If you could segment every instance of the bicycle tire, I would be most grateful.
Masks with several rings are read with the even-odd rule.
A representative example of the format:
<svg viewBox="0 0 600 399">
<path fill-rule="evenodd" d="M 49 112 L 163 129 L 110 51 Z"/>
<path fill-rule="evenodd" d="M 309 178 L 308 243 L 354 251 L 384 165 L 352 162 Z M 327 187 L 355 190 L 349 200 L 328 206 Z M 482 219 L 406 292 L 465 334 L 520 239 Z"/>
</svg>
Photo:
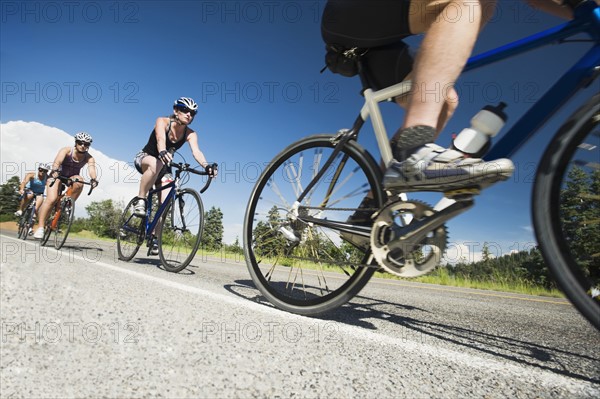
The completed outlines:
<svg viewBox="0 0 600 399">
<path fill-rule="evenodd" d="M 344 304 L 358 294 L 376 271 L 376 267 L 366 267 L 371 251 L 362 252 L 343 243 L 348 241 L 340 232 L 325 228 L 303 226 L 287 219 L 288 213 L 282 218 L 277 205 L 270 208 L 269 201 L 279 204 L 285 210 L 295 203 L 299 193 L 324 165 L 335 146 L 332 141 L 333 136 L 324 134 L 307 137 L 289 146 L 278 154 L 261 174 L 251 194 L 247 207 L 244 224 L 244 250 L 247 266 L 253 282 L 264 297 L 277 308 L 300 315 L 315 316 L 328 312 Z M 364 201 L 367 192 L 371 192 L 374 199 L 372 205 L 379 209 L 384 201 L 384 192 L 381 185 L 381 171 L 371 155 L 354 141 L 349 140 L 321 180 L 302 201 L 303 213 L 320 216 L 325 220 L 334 203 L 350 212 L 350 218 L 355 215 L 359 206 L 358 202 Z M 299 170 L 304 167 L 305 152 L 311 175 L 302 175 L 302 171 L 295 172 L 297 164 Z M 331 169 L 335 174 L 324 194 L 319 186 L 330 178 Z M 362 187 L 355 196 L 343 195 L 351 191 L 356 186 Z M 307 207 L 319 203 L 319 210 L 313 212 Z M 349 217 L 338 215 L 333 220 L 348 221 Z M 293 233 L 298 239 L 296 244 L 290 241 Z M 287 188 L 285 199 L 281 188 Z M 266 274 L 261 266 L 267 263 Z M 311 255 L 307 262 L 304 254 Z M 372 223 L 367 215 L 367 224 Z M 335 186 L 330 185 L 335 180 Z"/>
<path fill-rule="evenodd" d="M 52 230 L 50 226 L 48 225 L 46 225 L 44 231 L 44 235 L 40 241 L 40 245 L 43 246 L 45 246 L 48 241 L 50 236 L 51 236 Z M 52 218 L 50 218 L 48 222 L 52 222 Z"/>
<path fill-rule="evenodd" d="M 55 249 L 60 250 L 65 242 L 68 236 L 74 217 L 75 205 L 73 201 L 67 197 L 61 205 L 61 210 L 55 231 Z"/>
<path fill-rule="evenodd" d="M 146 217 L 134 216 L 134 206 L 138 199 L 137 197 L 134 197 L 125 208 L 119 222 L 119 226 L 121 226 L 117 235 L 117 248 L 119 260 L 130 261 L 137 253 L 144 240 L 146 234 L 145 233 Z"/>
<path fill-rule="evenodd" d="M 179 272 L 187 267 L 193 259 L 199 247 L 202 236 L 204 220 L 204 215 L 203 204 L 199 194 L 193 189 L 186 188 L 178 191 L 173 200 L 169 203 L 162 216 L 160 232 L 158 239 L 159 256 L 162 264 L 165 270 L 171 272 L 175 273 Z"/>
<path fill-rule="evenodd" d="M 24 240 L 27 240 L 29 234 L 29 230 L 33 227 L 34 205 L 33 203 L 30 203 L 26 209 L 25 214 L 24 213 L 25 218 L 24 229 L 22 233 L 22 237 L 20 237 Z"/>
<path fill-rule="evenodd" d="M 576 308 L 593 326 L 600 330 L 600 293 L 593 290 L 600 290 L 600 206 L 598 206 L 598 186 L 600 179 L 600 94 L 597 94 L 578 110 L 563 124 L 546 149 L 536 175 L 532 203 L 532 213 L 536 237 L 543 257 L 561 289 Z M 597 185 L 590 194 L 580 190 L 576 196 L 570 195 L 576 174 L 580 183 L 590 182 Z M 586 164 L 586 159 L 590 159 L 593 164 Z M 582 245 L 586 245 L 586 251 L 581 251 Z M 592 217 L 596 223 L 589 223 Z"/>
<path fill-rule="evenodd" d="M 25 239 L 26 237 L 26 230 L 27 232 L 26 223 L 26 214 L 23 214 L 19 219 L 17 234 L 17 238 L 21 239 Z"/>
<path fill-rule="evenodd" d="M 33 198 L 28 201 L 24 211 L 19 220 L 18 231 L 18 238 L 26 240 L 28 236 L 29 230 L 33 225 L 32 217 L 34 208 Z"/>
<path fill-rule="evenodd" d="M 60 209 L 57 209 L 56 205 L 52 205 L 51 212 L 52 213 L 50 217 L 46 219 L 44 234 L 41 240 L 40 241 L 40 245 L 43 246 L 47 243 L 52 233 L 52 226 L 54 223 L 54 218 L 57 217 L 57 214 L 61 215 L 60 214 Z"/>
</svg>

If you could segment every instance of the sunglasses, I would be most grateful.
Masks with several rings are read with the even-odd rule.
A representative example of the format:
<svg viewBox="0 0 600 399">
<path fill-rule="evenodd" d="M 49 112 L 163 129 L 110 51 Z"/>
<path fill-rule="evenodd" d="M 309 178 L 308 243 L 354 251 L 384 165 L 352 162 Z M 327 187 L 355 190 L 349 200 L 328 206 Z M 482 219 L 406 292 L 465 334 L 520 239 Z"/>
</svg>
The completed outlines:
<svg viewBox="0 0 600 399">
<path fill-rule="evenodd" d="M 181 106 L 177 106 L 177 110 L 183 113 L 190 113 L 191 116 L 195 116 L 197 113 L 197 111 L 196 110 L 192 110 L 187 107 Z"/>
<path fill-rule="evenodd" d="M 77 140 L 76 143 L 76 144 L 81 145 L 86 147 L 90 147 L 91 143 L 86 142 Z"/>
<path fill-rule="evenodd" d="M 47 170 L 46 169 L 38 168 L 38 172 L 42 172 L 47 173 Z"/>
</svg>

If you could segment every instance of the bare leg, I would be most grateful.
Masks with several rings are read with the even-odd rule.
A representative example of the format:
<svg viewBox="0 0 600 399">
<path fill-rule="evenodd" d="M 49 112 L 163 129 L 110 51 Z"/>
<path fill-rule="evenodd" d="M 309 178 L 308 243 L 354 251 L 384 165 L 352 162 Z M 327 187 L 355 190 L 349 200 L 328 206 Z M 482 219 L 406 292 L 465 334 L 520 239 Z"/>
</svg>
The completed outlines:
<svg viewBox="0 0 600 399">
<path fill-rule="evenodd" d="M 410 28 L 413 33 L 426 32 L 415 61 L 413 73 L 413 86 L 403 127 L 422 125 L 439 128 L 446 124 L 449 110 L 451 115 L 458 102 L 453 86 L 471 53 L 482 24 L 490 17 L 494 2 L 480 1 L 451 0 L 446 2 L 440 1 L 419 2 L 414 0 L 411 4 Z"/>
<path fill-rule="evenodd" d="M 58 190 L 60 185 L 60 181 L 56 181 L 54 185 L 50 188 L 51 179 L 48 180 L 46 187 L 46 198 L 43 202 L 39 210 L 38 227 L 43 229 L 45 227 L 45 223 L 49 215 L 53 205 L 54 205 L 58 197 Z"/>
</svg>

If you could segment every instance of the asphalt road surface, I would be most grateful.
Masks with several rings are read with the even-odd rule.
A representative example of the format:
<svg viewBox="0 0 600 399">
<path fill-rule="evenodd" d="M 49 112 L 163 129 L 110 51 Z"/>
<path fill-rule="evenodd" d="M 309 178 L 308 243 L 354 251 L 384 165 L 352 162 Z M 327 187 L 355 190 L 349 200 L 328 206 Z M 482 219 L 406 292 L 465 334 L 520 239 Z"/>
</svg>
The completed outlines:
<svg viewBox="0 0 600 399">
<path fill-rule="evenodd" d="M 176 398 L 253 397 L 472 398 L 600 397 L 600 335 L 565 300 L 375 279 L 349 304 L 322 318 L 307 318 L 279 311 L 264 301 L 251 283 L 243 258 L 225 261 L 199 252 L 190 267 L 177 275 L 161 270 L 158 259 L 141 253 L 128 264 L 117 260 L 115 242 L 69 238 L 61 251 L 43 247 L 33 240 L 17 241 L 14 231 L 0 231 L 0 398 L 102 397 L 121 398 L 163 397 Z"/>
</svg>

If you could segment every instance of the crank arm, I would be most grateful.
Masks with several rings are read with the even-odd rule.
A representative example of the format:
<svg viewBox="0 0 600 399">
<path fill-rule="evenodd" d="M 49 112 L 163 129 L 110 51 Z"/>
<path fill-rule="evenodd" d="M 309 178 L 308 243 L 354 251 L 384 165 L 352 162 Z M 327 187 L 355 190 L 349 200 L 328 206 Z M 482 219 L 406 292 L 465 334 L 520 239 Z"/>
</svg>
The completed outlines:
<svg viewBox="0 0 600 399">
<path fill-rule="evenodd" d="M 397 230 L 399 234 L 397 240 L 407 242 L 419 243 L 432 231 L 440 227 L 449 220 L 464 212 L 473 206 L 474 202 L 473 199 L 468 201 L 459 201 L 428 217 L 422 220 L 414 220 L 409 224 Z"/>
</svg>

